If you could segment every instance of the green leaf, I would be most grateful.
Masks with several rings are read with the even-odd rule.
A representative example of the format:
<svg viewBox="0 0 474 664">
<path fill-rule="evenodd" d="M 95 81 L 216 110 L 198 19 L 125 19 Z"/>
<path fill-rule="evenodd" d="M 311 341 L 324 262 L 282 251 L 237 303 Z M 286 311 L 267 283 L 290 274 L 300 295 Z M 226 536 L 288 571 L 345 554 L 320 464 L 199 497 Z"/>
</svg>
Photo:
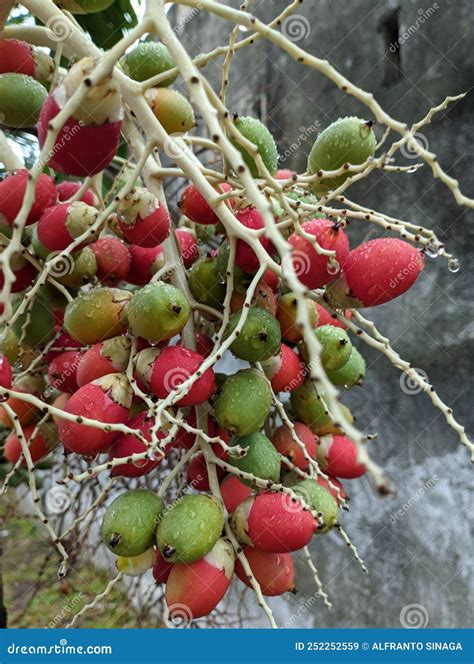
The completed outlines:
<svg viewBox="0 0 474 664">
<path fill-rule="evenodd" d="M 84 30 L 88 32 L 96 45 L 104 49 L 109 49 L 115 45 L 124 35 L 137 25 L 138 19 L 132 6 L 130 0 L 117 0 L 114 4 L 102 12 L 86 15 L 76 15 L 76 19 Z"/>
</svg>

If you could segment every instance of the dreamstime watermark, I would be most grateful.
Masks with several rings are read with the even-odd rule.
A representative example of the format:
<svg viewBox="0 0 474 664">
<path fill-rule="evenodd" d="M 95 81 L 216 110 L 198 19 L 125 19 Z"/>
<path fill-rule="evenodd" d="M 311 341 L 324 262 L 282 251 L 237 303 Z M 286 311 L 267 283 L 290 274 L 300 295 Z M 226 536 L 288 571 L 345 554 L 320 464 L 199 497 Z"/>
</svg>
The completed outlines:
<svg viewBox="0 0 474 664">
<path fill-rule="evenodd" d="M 69 507 L 72 501 L 73 497 L 71 492 L 63 486 L 55 486 L 48 490 L 45 497 L 45 506 L 48 514 L 56 514 L 56 515 L 64 513 Z"/>
<path fill-rule="evenodd" d="M 178 388 L 183 383 L 190 378 L 193 374 L 189 371 L 183 368 L 175 367 L 166 372 L 163 383 L 164 387 L 167 392 L 172 392 Z"/>
<path fill-rule="evenodd" d="M 429 614 L 427 609 L 421 604 L 413 603 L 404 606 L 401 610 L 399 618 L 402 626 L 407 629 L 417 629 L 426 627 L 429 622 Z"/>
<path fill-rule="evenodd" d="M 83 122 L 80 120 L 75 124 L 70 129 L 69 126 L 60 139 L 56 141 L 52 149 L 47 153 L 42 156 L 42 165 L 46 166 L 55 155 L 59 151 L 64 148 L 65 145 L 80 132 L 81 128 L 85 126 Z"/>
<path fill-rule="evenodd" d="M 406 43 L 410 37 L 414 35 L 426 21 L 430 19 L 436 12 L 439 8 L 439 4 L 435 1 L 432 6 L 427 9 L 418 8 L 418 16 L 415 22 L 400 34 L 398 40 L 390 44 L 389 49 L 392 53 L 396 52 L 402 44 Z"/>
<path fill-rule="evenodd" d="M 308 19 L 301 15 L 296 14 L 287 17 L 283 22 L 281 28 L 282 34 L 288 39 L 293 42 L 298 42 L 307 38 L 311 31 L 310 23 Z"/>
<path fill-rule="evenodd" d="M 73 609 L 80 603 L 84 596 L 84 592 L 80 591 L 71 598 L 65 602 L 61 611 L 53 617 L 53 618 L 48 624 L 48 628 L 55 628 L 63 622 L 65 618 L 67 618 Z"/>
<path fill-rule="evenodd" d="M 395 524 L 400 518 L 404 517 L 407 513 L 420 499 L 424 495 L 435 485 L 439 478 L 436 474 L 432 478 L 428 479 L 396 512 L 390 514 L 389 520 L 391 524 Z"/>
<path fill-rule="evenodd" d="M 164 617 L 164 623 L 169 628 L 181 629 L 186 628 L 190 625 L 193 619 L 193 615 L 189 607 L 183 604 L 177 603 L 169 606 Z"/>
<path fill-rule="evenodd" d="M 301 597 L 299 601 L 300 605 L 296 611 L 290 616 L 284 624 L 284 628 L 290 628 L 299 623 L 299 621 L 311 608 L 314 605 L 320 600 L 321 596 L 318 592 L 308 598 Z"/>
<path fill-rule="evenodd" d="M 72 35 L 72 26 L 70 21 L 64 16 L 53 16 L 46 22 L 46 31 L 48 39 L 55 42 L 61 42 L 66 40 Z"/>
<path fill-rule="evenodd" d="M 197 3 L 195 7 L 189 9 L 179 21 L 172 27 L 172 31 L 177 35 L 180 35 L 183 31 L 184 27 L 196 17 L 203 8 L 203 3 Z M 162 41 L 163 45 L 168 45 L 170 41 L 166 36 Z"/>
<path fill-rule="evenodd" d="M 192 151 L 188 144 L 184 140 L 186 134 L 181 132 L 176 132 L 168 135 L 163 144 L 163 150 L 168 157 L 174 161 L 191 155 Z"/>
<path fill-rule="evenodd" d="M 425 135 L 420 132 L 415 132 L 412 137 L 408 138 L 402 145 L 400 149 L 400 153 L 407 159 L 415 159 L 419 157 L 418 153 L 414 146 L 416 142 L 425 150 L 429 150 L 429 144 L 428 140 Z"/>
<path fill-rule="evenodd" d="M 416 270 L 418 273 L 420 265 L 423 265 L 423 255 L 419 251 L 414 258 L 401 270 L 390 281 L 388 286 L 392 289 L 396 288 L 400 284 Z"/>
<path fill-rule="evenodd" d="M 299 128 L 299 133 L 297 139 L 291 143 L 279 157 L 280 163 L 283 163 L 294 154 L 299 151 L 302 145 L 310 138 L 316 133 L 317 134 L 320 127 L 320 122 L 316 121 L 307 127 L 301 126 Z"/>
<path fill-rule="evenodd" d="M 58 644 L 46 645 L 17 645 L 13 642 L 9 644 L 6 650 L 9 655 L 99 655 L 112 655 L 112 646 L 108 645 L 68 645 L 67 639 L 61 639 Z"/>
<path fill-rule="evenodd" d="M 420 393 L 425 390 L 423 383 L 427 385 L 429 384 L 427 373 L 423 370 L 418 368 L 414 368 L 413 371 L 418 375 L 419 379 L 414 378 L 413 373 L 403 372 L 400 376 L 399 383 L 402 391 L 406 394 L 412 396 Z"/>
</svg>

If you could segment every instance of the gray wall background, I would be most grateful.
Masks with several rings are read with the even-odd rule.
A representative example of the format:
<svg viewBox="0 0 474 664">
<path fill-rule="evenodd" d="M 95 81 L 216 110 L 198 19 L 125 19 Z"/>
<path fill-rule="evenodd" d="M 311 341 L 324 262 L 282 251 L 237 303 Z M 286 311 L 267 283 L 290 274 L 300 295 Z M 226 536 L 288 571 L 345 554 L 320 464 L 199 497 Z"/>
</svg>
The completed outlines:
<svg viewBox="0 0 474 664">
<path fill-rule="evenodd" d="M 468 455 L 427 397 L 401 392 L 398 371 L 366 346 L 362 349 L 369 366 L 365 385 L 343 399 L 357 414 L 359 424 L 369 432 L 379 431 L 379 440 L 371 443 L 374 458 L 386 468 L 398 492 L 393 498 L 379 499 L 365 479 L 345 483 L 351 495 L 351 511 L 341 519 L 368 565 L 369 575 L 364 575 L 341 540 L 334 534 L 317 539 L 313 545 L 314 558 L 335 607 L 329 613 L 315 594 L 311 578 L 300 561 L 297 565 L 300 591 L 294 598 L 271 601 L 281 623 L 291 626 L 352 627 L 400 627 L 401 612 L 408 611 L 415 623 L 431 627 L 464 627 L 472 624 L 472 540 L 469 520 L 472 511 L 471 474 Z M 297 43 L 314 54 L 327 59 L 354 82 L 373 93 L 393 117 L 412 123 L 449 95 L 470 91 L 474 82 L 474 53 L 472 49 L 474 10 L 471 0 L 387 0 L 371 2 L 367 0 L 307 0 L 296 13 L 309 21 L 310 29 Z M 461 263 L 461 271 L 451 274 L 444 259 L 429 260 L 420 281 L 401 299 L 369 312 L 403 357 L 425 372 L 468 431 L 473 429 L 472 368 L 474 345 L 472 274 L 473 212 L 457 207 L 450 193 L 432 178 L 430 170 L 425 167 L 412 176 L 377 173 L 350 189 L 353 200 L 409 221 L 434 228 Z M 314 137 L 308 129 L 317 122 L 322 129 L 341 115 L 368 115 L 357 101 L 343 94 L 319 74 L 294 62 L 289 56 L 263 40 L 236 54 L 230 77 L 228 104 L 233 111 L 264 117 L 277 141 L 281 154 L 290 154 L 281 165 L 303 171 Z M 448 173 L 458 178 L 464 190 L 474 196 L 473 98 L 472 93 L 438 116 L 433 124 L 421 130 L 427 145 L 436 152 Z M 186 46 L 195 54 L 226 43 L 227 24 L 201 13 L 183 25 Z M 288 4 L 279 0 L 253 0 L 250 9 L 267 21 Z M 355 221 L 349 229 L 353 245 L 374 232 L 372 227 Z M 207 66 L 206 73 L 218 85 L 222 60 Z M 389 47 L 412 26 L 417 26 L 395 52 Z M 298 151 L 290 149 L 293 142 L 301 142 Z"/>
</svg>

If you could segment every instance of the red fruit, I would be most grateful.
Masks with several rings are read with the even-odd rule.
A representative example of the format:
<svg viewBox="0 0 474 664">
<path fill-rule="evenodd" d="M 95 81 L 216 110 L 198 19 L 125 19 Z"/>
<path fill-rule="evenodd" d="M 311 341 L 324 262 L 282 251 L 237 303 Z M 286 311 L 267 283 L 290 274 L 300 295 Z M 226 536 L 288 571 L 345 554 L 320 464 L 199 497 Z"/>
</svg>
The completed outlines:
<svg viewBox="0 0 474 664">
<path fill-rule="evenodd" d="M 12 369 L 10 363 L 8 359 L 5 355 L 0 355 L 0 387 L 4 388 L 8 390 L 11 389 L 12 385 L 13 374 Z M 7 399 L 3 396 L 0 396 L 0 401 L 4 401 Z"/>
<path fill-rule="evenodd" d="M 132 284 L 139 285 L 144 285 L 148 283 L 155 272 L 157 272 L 164 264 L 163 248 L 160 246 L 149 248 L 140 247 L 136 245 L 129 246 L 130 264 L 130 268 L 127 277 L 127 281 Z"/>
<path fill-rule="evenodd" d="M 140 477 L 147 474 L 158 467 L 164 457 L 163 453 L 156 451 L 151 458 L 128 463 L 124 463 L 113 467 L 111 473 L 113 476 L 134 477 Z M 109 452 L 109 459 L 122 458 L 128 457 L 133 454 L 140 453 L 147 451 L 146 445 L 134 436 L 130 434 L 121 434 L 114 443 Z M 153 418 L 148 418 L 146 413 L 141 413 L 126 423 L 130 428 L 139 429 L 145 438 L 151 442 L 152 438 L 150 431 L 154 427 L 154 422 Z M 156 436 L 160 440 L 166 437 L 166 434 L 161 431 L 157 431 Z"/>
<path fill-rule="evenodd" d="M 21 170 L 9 173 L 0 183 L 0 223 L 5 222 L 11 226 L 19 212 L 22 205 L 28 179 L 29 173 L 25 168 Z M 50 177 L 44 174 L 40 174 L 36 184 L 35 193 L 35 200 L 27 217 L 26 225 L 36 222 L 47 208 L 55 204 L 57 196 L 54 180 Z"/>
<path fill-rule="evenodd" d="M 58 198 L 60 202 L 68 201 L 78 192 L 82 185 L 80 182 L 64 181 L 57 185 Z M 92 189 L 87 189 L 79 200 L 93 207 L 96 207 L 101 203 Z"/>
<path fill-rule="evenodd" d="M 265 374 L 270 381 L 273 389 L 275 393 L 293 391 L 303 383 L 306 373 L 305 366 L 299 355 L 288 346 L 282 343 L 279 355 L 271 358 L 262 364 Z"/>
<path fill-rule="evenodd" d="M 248 273 L 255 273 L 261 264 L 257 255 L 245 241 L 239 239 L 237 242 L 235 261 L 236 265 Z M 238 213 L 236 217 L 241 224 L 247 228 L 259 230 L 265 227 L 263 219 L 259 211 L 254 208 L 249 207 Z M 271 254 L 274 250 L 271 241 L 266 237 L 262 235 L 258 240 L 267 253 Z"/>
<path fill-rule="evenodd" d="M 415 247 L 400 239 L 394 238 L 380 238 L 360 244 L 355 250 L 350 252 L 343 265 L 343 272 L 338 280 L 330 289 L 331 301 L 336 302 L 339 306 L 364 307 L 379 305 L 389 301 L 400 295 L 413 285 L 424 266 L 423 254 Z"/>
<path fill-rule="evenodd" d="M 297 174 L 293 171 L 289 169 L 278 169 L 275 175 L 275 178 L 279 180 L 285 180 L 293 177 L 293 176 Z"/>
<path fill-rule="evenodd" d="M 230 513 L 234 512 L 238 506 L 243 502 L 251 495 L 252 491 L 251 487 L 245 485 L 234 475 L 228 474 L 221 483 L 220 486 L 221 496 L 227 511 Z"/>
<path fill-rule="evenodd" d="M 100 172 L 111 162 L 118 149 L 123 113 L 123 109 L 120 94 L 112 76 L 105 76 L 96 86 L 90 86 L 78 109 L 74 113 L 64 124 L 57 137 L 51 153 L 50 166 L 56 170 L 78 177 L 92 176 Z M 41 148 L 45 144 L 50 124 L 76 90 L 93 70 L 97 63 L 93 58 L 88 57 L 81 60 L 71 67 L 61 84 L 51 92 L 42 107 L 38 124 L 38 137 Z"/>
<path fill-rule="evenodd" d="M 118 221 L 119 226 L 126 240 L 131 243 L 142 247 L 151 248 L 162 243 L 168 237 L 170 230 L 170 216 L 165 206 L 160 204 L 158 200 L 153 194 L 143 187 L 135 187 L 119 204 L 116 210 L 119 214 Z"/>
<path fill-rule="evenodd" d="M 355 443 L 344 435 L 326 435 L 319 439 L 317 447 L 317 458 L 324 472 L 340 478 L 352 479 L 363 475 L 366 471 L 366 467 L 359 463 L 357 459 L 357 449 Z"/>
<path fill-rule="evenodd" d="M 301 282 L 310 289 L 320 288 L 332 280 L 339 272 L 342 265 L 349 253 L 349 240 L 344 230 L 332 221 L 325 219 L 315 219 L 304 222 L 301 226 L 305 232 L 315 237 L 315 239 L 322 248 L 335 251 L 335 256 L 340 268 L 333 271 L 328 257 L 322 254 L 318 254 L 312 243 L 304 237 L 295 233 L 291 235 L 288 241 L 293 248 L 293 264 L 296 274 Z"/>
<path fill-rule="evenodd" d="M 58 336 L 53 343 L 52 348 L 58 348 L 62 349 L 67 348 L 82 348 L 82 343 L 75 339 L 70 335 L 67 332 L 63 331 Z M 46 354 L 44 360 L 48 364 L 56 357 L 67 351 L 61 350 L 49 350 Z"/>
<path fill-rule="evenodd" d="M 232 548 L 228 541 L 224 539 L 219 539 L 211 551 L 202 558 L 190 564 L 176 563 L 171 570 L 166 585 L 165 597 L 170 618 L 179 618 L 185 622 L 207 615 L 216 607 L 227 591 L 234 569 L 234 556 Z"/>
<path fill-rule="evenodd" d="M 79 388 L 103 376 L 114 373 L 120 373 L 125 371 L 129 360 L 131 343 L 129 338 L 125 336 L 118 336 L 95 344 L 83 355 L 77 371 L 77 380 Z"/>
<path fill-rule="evenodd" d="M 99 421 L 103 424 L 122 424 L 126 422 L 132 399 L 132 391 L 123 374 L 110 374 L 81 387 L 71 397 L 64 408 L 65 412 L 75 415 L 79 418 L 85 417 Z M 114 431 L 106 431 L 102 428 L 94 428 L 80 423 L 62 419 L 59 425 L 60 439 L 67 450 L 86 456 L 93 456 L 108 449 L 118 434 Z"/>
<path fill-rule="evenodd" d="M 156 549 L 156 562 L 152 569 L 153 576 L 157 584 L 166 583 L 174 563 L 169 563 L 163 558 L 159 549 Z"/>
<path fill-rule="evenodd" d="M 84 233 L 97 219 L 99 214 L 97 210 L 83 202 L 79 201 L 74 203 L 62 203 L 47 209 L 40 218 L 37 228 L 38 239 L 43 246 L 50 251 L 61 251 L 67 248 L 71 242 Z M 85 243 L 92 241 L 95 235 L 91 234 L 90 237 L 73 250 L 76 251 L 83 247 Z"/>
<path fill-rule="evenodd" d="M 309 466 L 310 462 L 305 456 L 303 451 L 300 446 L 292 437 L 289 429 L 286 425 L 282 425 L 275 430 L 272 437 L 272 441 L 276 449 L 283 457 L 287 458 L 297 467 L 302 470 L 306 470 Z M 316 459 L 317 446 L 315 436 L 311 430 L 304 424 L 300 422 L 294 422 L 296 435 L 303 444 L 308 456 L 312 459 Z"/>
<path fill-rule="evenodd" d="M 192 458 L 187 469 L 187 479 L 189 484 L 197 491 L 208 491 L 210 490 L 208 473 L 205 458 L 203 454 L 199 453 Z M 216 465 L 216 469 L 218 480 L 225 476 L 225 471 Z"/>
<path fill-rule="evenodd" d="M 153 393 L 161 399 L 165 398 L 176 388 L 197 372 L 204 359 L 200 354 L 180 345 L 175 346 L 169 346 L 162 349 L 153 348 L 142 351 L 137 356 L 137 373 L 144 384 L 148 385 Z M 213 370 L 209 367 L 193 384 L 190 390 L 176 404 L 180 406 L 193 406 L 204 402 L 213 394 L 216 389 Z"/>
<path fill-rule="evenodd" d="M 51 386 L 62 392 L 73 393 L 78 389 L 77 376 L 77 371 L 84 354 L 80 351 L 67 351 L 56 356 L 49 365 L 48 370 L 48 375 Z"/>
<path fill-rule="evenodd" d="M 205 358 L 209 357 L 212 352 L 214 348 L 214 343 L 210 337 L 206 334 L 202 333 L 197 333 L 195 338 L 196 340 L 196 351 Z"/>
<path fill-rule="evenodd" d="M 23 74 L 41 80 L 46 80 L 52 72 L 52 59 L 44 52 L 31 46 L 27 42 L 14 39 L 0 39 L 0 74 L 7 73 L 14 73 Z"/>
<path fill-rule="evenodd" d="M 317 328 L 326 325 L 330 325 L 344 329 L 348 329 L 346 325 L 331 315 L 328 310 L 319 304 L 317 304 L 318 317 L 318 321 Z M 344 316 L 349 319 L 352 319 L 353 314 L 350 310 L 346 309 L 344 312 Z"/>
<path fill-rule="evenodd" d="M 90 247 L 94 253 L 97 261 L 97 276 L 102 283 L 108 285 L 113 286 L 121 281 L 126 279 L 130 268 L 130 257 L 128 249 L 118 238 L 111 236 L 105 236 L 100 238 L 94 243 Z"/>
<path fill-rule="evenodd" d="M 10 264 L 15 276 L 15 280 L 12 285 L 11 290 L 12 293 L 17 293 L 23 291 L 32 283 L 36 276 L 37 272 L 33 265 L 28 261 L 19 253 L 14 253 L 11 260 Z M 4 277 L 3 272 L 0 272 L 0 288 L 3 288 L 4 282 Z"/>
<path fill-rule="evenodd" d="M 207 225 L 220 223 L 219 218 L 200 193 L 194 184 L 190 184 L 183 191 L 179 205 L 183 214 L 189 219 L 195 223 Z M 213 188 L 220 194 L 230 191 L 232 188 L 229 183 L 221 183 Z M 227 199 L 227 203 L 232 208 L 234 204 L 234 199 Z"/>
<path fill-rule="evenodd" d="M 240 542 L 250 545 L 262 550 L 279 553 L 298 550 L 308 544 L 318 527 L 318 523 L 309 511 L 305 511 L 299 502 L 284 493 L 276 493 L 266 492 L 249 498 L 239 505 L 232 516 L 233 527 Z"/>
<path fill-rule="evenodd" d="M 317 483 L 326 488 L 336 500 L 340 505 L 343 499 L 347 501 L 348 497 L 341 483 L 337 478 L 330 476 L 327 479 L 319 475 L 316 479 Z M 339 490 L 340 498 L 336 489 L 332 487 L 337 487 Z"/>
<path fill-rule="evenodd" d="M 175 231 L 180 247 L 183 264 L 186 269 L 189 269 L 199 257 L 198 247 L 195 235 L 189 230 L 181 228 Z"/>
<path fill-rule="evenodd" d="M 249 547 L 245 547 L 243 552 L 246 557 L 251 569 L 252 573 L 259 585 L 264 596 L 279 596 L 286 592 L 294 592 L 295 587 L 294 578 L 294 563 L 290 553 L 274 553 L 260 550 Z M 235 572 L 238 578 L 249 587 L 253 587 L 239 559 L 236 559 Z"/>
<path fill-rule="evenodd" d="M 278 276 L 274 272 L 270 270 L 266 270 L 262 277 L 262 281 L 266 283 L 273 291 L 276 295 L 278 293 L 280 284 L 280 280 Z"/>
<path fill-rule="evenodd" d="M 33 432 L 36 428 L 37 424 L 31 424 L 23 427 L 23 433 L 30 452 L 33 463 L 35 463 L 48 455 L 50 451 L 54 448 L 58 441 L 57 431 L 55 426 L 50 423 L 46 423 L 40 427 L 36 434 L 32 437 Z M 23 453 L 21 443 L 15 431 L 12 431 L 5 440 L 5 445 L 3 454 L 6 460 L 14 464 L 19 460 Z M 26 460 L 23 458 L 21 465 L 26 466 Z"/>
</svg>

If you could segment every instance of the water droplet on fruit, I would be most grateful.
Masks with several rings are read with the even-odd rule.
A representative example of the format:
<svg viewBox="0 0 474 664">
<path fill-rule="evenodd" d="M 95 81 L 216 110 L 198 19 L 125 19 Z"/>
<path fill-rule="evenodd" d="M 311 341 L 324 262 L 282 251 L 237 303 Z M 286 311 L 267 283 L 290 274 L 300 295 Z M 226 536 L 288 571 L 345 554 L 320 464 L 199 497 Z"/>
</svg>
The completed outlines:
<svg viewBox="0 0 474 664">
<path fill-rule="evenodd" d="M 458 272 L 460 268 L 460 264 L 458 260 L 454 258 L 448 260 L 448 268 L 451 273 L 456 273 Z"/>
</svg>

